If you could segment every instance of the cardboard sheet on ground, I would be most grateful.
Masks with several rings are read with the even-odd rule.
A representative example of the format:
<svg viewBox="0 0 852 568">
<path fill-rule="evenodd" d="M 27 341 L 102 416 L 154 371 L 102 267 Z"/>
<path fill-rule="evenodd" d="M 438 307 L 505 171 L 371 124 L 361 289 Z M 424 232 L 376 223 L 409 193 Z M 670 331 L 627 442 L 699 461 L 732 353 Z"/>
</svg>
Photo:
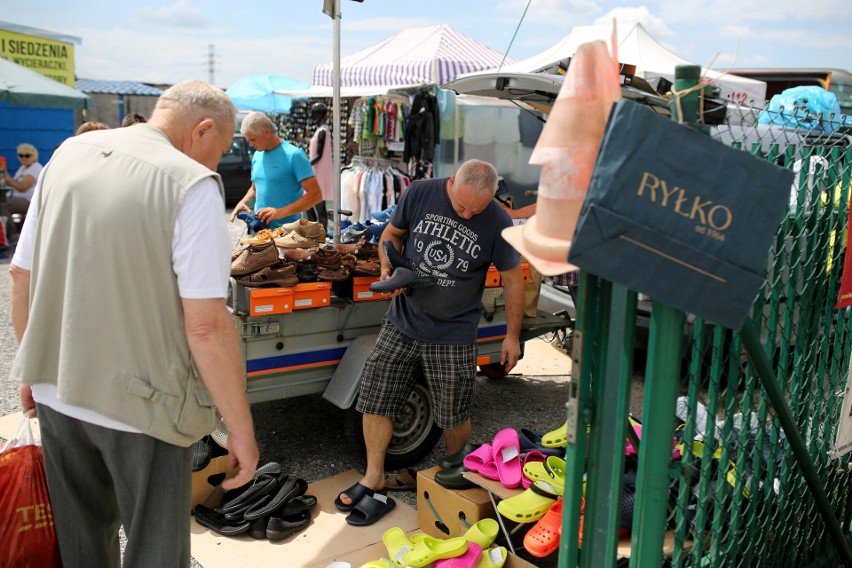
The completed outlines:
<svg viewBox="0 0 852 568">
<path fill-rule="evenodd" d="M 245 568 L 263 568 L 286 565 L 292 568 L 326 566 L 335 560 L 345 560 L 357 566 L 352 560 L 363 563 L 381 558 L 383 549 L 382 536 L 385 531 L 395 526 L 407 532 L 417 529 L 416 510 L 397 498 L 395 508 L 374 525 L 367 527 L 352 527 L 345 522 L 346 514 L 339 512 L 334 505 L 334 500 L 339 493 L 362 478 L 354 469 L 332 477 L 310 484 L 307 493 L 316 496 L 318 501 L 312 512 L 312 521 L 305 530 L 280 541 L 255 540 L 246 535 L 233 538 L 221 536 L 199 525 L 193 520 L 191 527 L 191 554 L 205 568 L 231 568 L 238 566 Z M 370 556 L 377 552 L 378 556 L 361 559 L 365 555 Z M 377 542 L 380 546 L 366 549 Z"/>
</svg>

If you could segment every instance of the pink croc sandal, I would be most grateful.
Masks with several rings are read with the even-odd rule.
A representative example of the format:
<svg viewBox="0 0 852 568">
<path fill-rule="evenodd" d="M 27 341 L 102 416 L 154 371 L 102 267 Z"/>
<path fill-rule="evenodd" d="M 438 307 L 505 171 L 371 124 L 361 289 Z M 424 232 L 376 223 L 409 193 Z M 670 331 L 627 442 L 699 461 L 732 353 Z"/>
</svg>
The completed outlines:
<svg viewBox="0 0 852 568">
<path fill-rule="evenodd" d="M 521 485 L 523 476 L 520 455 L 520 445 L 517 430 L 511 428 L 507 428 L 500 431 L 495 437 L 492 444 L 492 450 L 493 460 L 496 464 L 500 482 L 507 488 L 516 488 Z"/>
<path fill-rule="evenodd" d="M 478 473 L 489 464 L 493 463 L 491 446 L 488 444 L 483 444 L 478 448 L 463 458 L 463 466 L 469 471 L 476 472 Z"/>
</svg>

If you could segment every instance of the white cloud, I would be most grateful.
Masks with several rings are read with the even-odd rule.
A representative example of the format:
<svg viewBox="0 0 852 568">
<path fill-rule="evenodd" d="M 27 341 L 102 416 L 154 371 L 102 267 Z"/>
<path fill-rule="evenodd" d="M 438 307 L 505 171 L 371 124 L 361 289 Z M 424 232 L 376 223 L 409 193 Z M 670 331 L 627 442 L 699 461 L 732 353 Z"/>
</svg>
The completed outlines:
<svg viewBox="0 0 852 568">
<path fill-rule="evenodd" d="M 193 5 L 191 0 L 177 0 L 174 4 L 157 9 L 148 8 L 146 7 L 137 9 L 133 14 L 138 23 L 162 26 L 188 28 L 203 28 L 211 25 L 212 21 L 203 10 Z"/>
<path fill-rule="evenodd" d="M 661 18 L 651 14 L 650 10 L 644 6 L 637 7 L 632 7 L 614 8 L 604 15 L 597 18 L 594 22 L 596 24 L 609 24 L 613 19 L 617 20 L 619 24 L 641 23 L 654 38 L 665 37 L 671 37 L 676 35 L 668 26 L 665 21 Z"/>
</svg>

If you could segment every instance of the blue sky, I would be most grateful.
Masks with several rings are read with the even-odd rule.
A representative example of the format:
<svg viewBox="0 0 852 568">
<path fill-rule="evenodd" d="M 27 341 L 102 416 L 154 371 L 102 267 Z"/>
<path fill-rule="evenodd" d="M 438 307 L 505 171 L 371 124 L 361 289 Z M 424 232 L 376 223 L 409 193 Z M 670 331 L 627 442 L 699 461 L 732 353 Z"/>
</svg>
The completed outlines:
<svg viewBox="0 0 852 568">
<path fill-rule="evenodd" d="M 272 3 L 253 0 L 174 0 L 152 1 L 90 0 L 84 3 L 62 0 L 16 3 L 0 16 L 4 21 L 83 38 L 76 50 L 77 77 L 170 83 L 189 78 L 209 79 L 209 46 L 213 44 L 214 82 L 224 88 L 240 78 L 256 74 L 286 75 L 310 84 L 312 67 L 332 60 L 332 20 L 322 13 L 323 0 L 281 0 Z M 532 0 L 508 56 L 521 59 L 543 51 L 568 33 L 573 26 L 618 20 L 641 22 L 656 39 L 679 56 L 699 64 L 709 64 L 718 53 L 713 67 L 829 67 L 852 68 L 852 0 L 820 0 L 814 3 L 797 0 L 660 0 L 641 3 L 583 0 Z M 343 56 L 378 42 L 407 27 L 446 24 L 500 52 L 505 53 L 529 0 L 366 0 L 362 3 L 341 0 L 341 52 Z"/>
</svg>

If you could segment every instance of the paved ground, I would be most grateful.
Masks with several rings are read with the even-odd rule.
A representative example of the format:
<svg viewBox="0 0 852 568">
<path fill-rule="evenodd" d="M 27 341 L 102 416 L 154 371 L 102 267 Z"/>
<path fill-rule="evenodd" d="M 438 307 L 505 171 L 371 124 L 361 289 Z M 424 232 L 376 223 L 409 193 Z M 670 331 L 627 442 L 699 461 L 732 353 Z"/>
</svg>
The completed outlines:
<svg viewBox="0 0 852 568">
<path fill-rule="evenodd" d="M 352 469 L 363 470 L 363 462 L 354 454 L 350 443 L 344 434 L 345 413 L 318 395 L 258 404 L 252 407 L 262 461 L 278 461 L 286 469 L 311 482 Z M 532 351 L 537 354 L 520 368 L 529 369 L 537 375 L 515 375 L 495 381 L 479 376 L 477 398 L 473 412 L 473 441 L 490 441 L 499 430 L 506 427 L 527 428 L 536 431 L 548 431 L 564 423 L 568 373 L 567 359 L 556 346 L 538 339 Z M 9 294 L 8 259 L 0 260 L 0 416 L 20 410 L 16 386 L 7 378 L 17 348 L 9 316 Z M 417 467 L 425 468 L 435 465 L 446 452 L 442 441 Z M 398 498 L 416 507 L 415 493 L 398 493 Z M 548 560 L 535 560 L 538 566 L 552 565 Z M 239 235 L 239 227 L 231 226 L 236 241 Z"/>
</svg>

